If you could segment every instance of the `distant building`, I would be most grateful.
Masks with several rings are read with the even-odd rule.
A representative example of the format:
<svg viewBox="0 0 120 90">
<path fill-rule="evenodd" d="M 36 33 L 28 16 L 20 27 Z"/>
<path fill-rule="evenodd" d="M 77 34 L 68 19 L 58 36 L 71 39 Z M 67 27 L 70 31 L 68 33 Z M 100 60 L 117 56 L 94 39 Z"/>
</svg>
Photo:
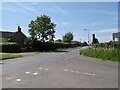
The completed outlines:
<svg viewBox="0 0 120 90">
<path fill-rule="evenodd" d="M 17 43 L 22 47 L 24 45 L 24 41 L 28 38 L 27 37 L 21 30 L 20 26 L 18 26 L 18 31 L 16 32 L 12 32 L 0 31 L 0 41 L 1 39 L 3 43 L 4 42 L 8 40 L 8 39 L 12 39 L 10 40 Z"/>
<path fill-rule="evenodd" d="M 116 41 L 120 40 L 120 32 L 116 33 L 113 33 L 112 37 L 113 35 L 113 39 L 114 41 L 118 40 Z"/>
</svg>

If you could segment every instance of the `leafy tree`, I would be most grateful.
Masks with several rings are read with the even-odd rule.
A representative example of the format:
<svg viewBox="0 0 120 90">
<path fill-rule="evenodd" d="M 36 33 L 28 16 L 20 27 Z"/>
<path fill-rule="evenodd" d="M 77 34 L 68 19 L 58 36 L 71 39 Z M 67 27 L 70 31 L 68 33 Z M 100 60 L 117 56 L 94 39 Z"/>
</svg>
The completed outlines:
<svg viewBox="0 0 120 90">
<path fill-rule="evenodd" d="M 83 42 L 83 46 L 88 46 L 87 42 Z"/>
<path fill-rule="evenodd" d="M 44 42 L 45 41 L 49 39 L 49 41 L 54 40 L 52 39 L 56 36 L 54 36 L 55 30 L 55 26 L 57 25 L 52 22 L 50 17 L 46 15 L 41 15 L 41 16 L 36 18 L 34 22 L 33 19 L 28 26 L 29 28 L 29 32 L 32 38 L 33 39 L 37 38 L 37 40 L 40 40 Z"/>
<path fill-rule="evenodd" d="M 62 38 L 63 41 L 66 42 L 70 43 L 73 39 L 73 37 L 74 37 L 72 32 L 69 32 L 65 34 Z"/>
</svg>

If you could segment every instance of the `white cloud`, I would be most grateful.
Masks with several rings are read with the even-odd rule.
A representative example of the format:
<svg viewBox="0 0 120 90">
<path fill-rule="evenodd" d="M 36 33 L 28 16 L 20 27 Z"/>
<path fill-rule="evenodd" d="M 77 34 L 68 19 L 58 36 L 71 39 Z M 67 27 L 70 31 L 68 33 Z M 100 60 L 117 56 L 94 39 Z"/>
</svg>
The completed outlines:
<svg viewBox="0 0 120 90">
<path fill-rule="evenodd" d="M 112 11 L 100 10 L 95 9 L 97 10 L 93 9 L 95 10 L 88 9 L 79 9 L 77 10 L 72 10 L 72 12 L 79 12 L 92 13 L 102 14 L 111 15 L 118 15 L 118 12 Z M 71 11 L 70 9 L 69 11 Z"/>
<path fill-rule="evenodd" d="M 10 4 L 3 5 L 1 9 L 4 10 L 12 12 L 22 11 L 21 12 L 23 11 L 33 13 L 37 13 L 36 9 L 33 7 L 27 6 L 29 5 L 25 6 L 24 4 L 26 3 L 16 2 L 12 5 Z"/>
<path fill-rule="evenodd" d="M 23 4 L 19 2 L 17 3 L 16 4 L 26 11 L 28 12 L 37 13 L 36 9 L 32 7 L 28 6 L 26 6 Z"/>
<path fill-rule="evenodd" d="M 100 29 L 102 30 L 92 31 L 95 33 L 111 33 L 118 32 L 118 29 L 116 28 L 112 28 L 114 29 Z"/>
<path fill-rule="evenodd" d="M 69 12 L 67 10 L 63 9 L 62 8 L 57 6 L 58 5 L 52 4 L 48 6 L 50 7 L 46 10 L 49 11 L 51 11 L 56 13 L 65 14 L 69 14 Z"/>
<path fill-rule="evenodd" d="M 69 12 L 65 11 L 65 10 L 58 7 L 55 7 L 55 11 L 60 12 L 58 13 L 69 14 Z"/>
<path fill-rule="evenodd" d="M 113 15 L 117 15 L 117 12 L 108 11 L 102 10 L 89 10 L 86 12 L 95 13 L 102 14 Z"/>
</svg>

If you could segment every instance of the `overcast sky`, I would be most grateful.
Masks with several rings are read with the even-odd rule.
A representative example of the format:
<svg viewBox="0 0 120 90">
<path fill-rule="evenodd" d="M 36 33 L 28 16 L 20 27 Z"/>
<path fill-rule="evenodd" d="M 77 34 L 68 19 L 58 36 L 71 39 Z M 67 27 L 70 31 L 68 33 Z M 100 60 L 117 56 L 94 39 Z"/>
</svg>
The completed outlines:
<svg viewBox="0 0 120 90">
<path fill-rule="evenodd" d="M 88 36 L 87 34 L 88 32 L 83 29 L 88 29 L 90 32 L 90 37 L 94 33 L 100 42 L 106 42 L 112 40 L 112 33 L 114 33 L 118 31 L 118 3 L 116 2 L 93 2 L 51 2 L 52 3 L 48 2 L 43 3 L 41 2 L 8 2 L 10 3 L 5 2 L 3 3 L 2 4 L 2 8 L 0 8 L 2 11 L 2 26 L 1 30 L 4 31 L 16 31 L 17 27 L 17 23 L 18 24 L 22 27 L 22 31 L 28 36 L 29 36 L 28 29 L 28 24 L 29 24 L 31 20 L 35 20 L 37 16 L 41 16 L 41 15 L 45 14 L 51 17 L 52 21 L 57 24 L 56 29 L 56 34 L 55 32 L 56 38 L 57 39 L 61 39 L 64 34 L 70 31 L 71 33 L 72 31 L 75 37 L 74 36 L 74 40 L 88 41 L 87 40 Z"/>
</svg>

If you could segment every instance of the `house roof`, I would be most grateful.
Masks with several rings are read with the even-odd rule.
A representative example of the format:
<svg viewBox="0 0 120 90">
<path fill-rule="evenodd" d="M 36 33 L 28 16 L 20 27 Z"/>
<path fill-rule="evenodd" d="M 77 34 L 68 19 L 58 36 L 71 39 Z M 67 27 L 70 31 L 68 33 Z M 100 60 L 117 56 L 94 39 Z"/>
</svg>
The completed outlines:
<svg viewBox="0 0 120 90">
<path fill-rule="evenodd" d="M 10 37 L 16 33 L 17 32 L 10 32 L 4 31 L 0 31 L 0 37 L 2 37 L 6 38 Z"/>
</svg>

